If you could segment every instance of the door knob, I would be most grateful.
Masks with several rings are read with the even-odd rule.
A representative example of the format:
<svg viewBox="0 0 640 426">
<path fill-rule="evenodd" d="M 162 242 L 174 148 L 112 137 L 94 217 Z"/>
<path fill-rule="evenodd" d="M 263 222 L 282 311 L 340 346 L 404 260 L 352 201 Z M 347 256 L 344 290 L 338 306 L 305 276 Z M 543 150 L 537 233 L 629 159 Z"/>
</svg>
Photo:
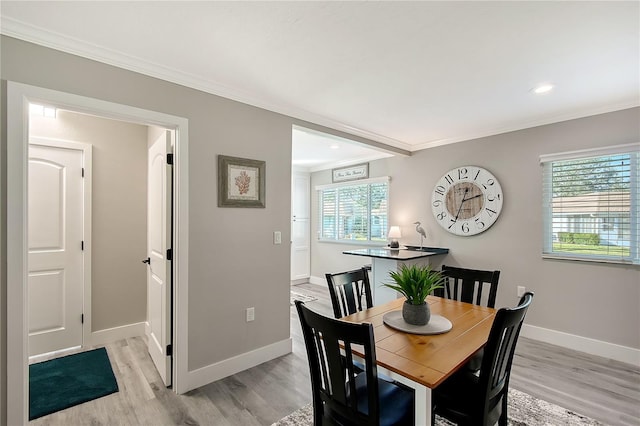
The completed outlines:
<svg viewBox="0 0 640 426">
<path fill-rule="evenodd" d="M 142 261 L 142 263 L 145 263 L 150 265 L 150 259 L 148 256 L 148 258 Z"/>
</svg>

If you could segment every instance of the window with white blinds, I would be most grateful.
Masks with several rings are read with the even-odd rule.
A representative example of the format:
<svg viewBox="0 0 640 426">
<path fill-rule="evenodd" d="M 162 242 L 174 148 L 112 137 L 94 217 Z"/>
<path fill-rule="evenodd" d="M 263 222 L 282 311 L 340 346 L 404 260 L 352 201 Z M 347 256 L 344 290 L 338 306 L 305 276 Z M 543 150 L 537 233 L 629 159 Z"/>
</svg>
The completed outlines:
<svg viewBox="0 0 640 426">
<path fill-rule="evenodd" d="M 548 257 L 558 257 L 600 261 L 640 264 L 639 248 L 640 242 L 640 143 L 597 150 L 542 156 L 543 175 L 544 255 Z"/>
<path fill-rule="evenodd" d="M 386 241 L 388 224 L 388 178 L 381 179 L 371 179 L 351 184 L 326 185 L 318 187 L 320 215 L 319 226 L 319 239 L 336 241 L 381 242 Z"/>
</svg>

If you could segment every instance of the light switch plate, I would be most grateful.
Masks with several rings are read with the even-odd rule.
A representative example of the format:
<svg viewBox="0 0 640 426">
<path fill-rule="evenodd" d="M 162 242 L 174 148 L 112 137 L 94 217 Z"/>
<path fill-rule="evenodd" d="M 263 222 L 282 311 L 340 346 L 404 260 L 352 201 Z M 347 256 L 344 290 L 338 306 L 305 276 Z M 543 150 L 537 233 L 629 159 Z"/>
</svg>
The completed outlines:
<svg viewBox="0 0 640 426">
<path fill-rule="evenodd" d="M 249 322 L 254 321 L 255 319 L 255 308 L 253 307 L 251 307 L 246 309 L 246 321 Z"/>
<path fill-rule="evenodd" d="M 281 244 L 282 240 L 281 235 L 281 231 L 274 231 L 274 244 L 279 245 L 277 244 Z"/>
</svg>

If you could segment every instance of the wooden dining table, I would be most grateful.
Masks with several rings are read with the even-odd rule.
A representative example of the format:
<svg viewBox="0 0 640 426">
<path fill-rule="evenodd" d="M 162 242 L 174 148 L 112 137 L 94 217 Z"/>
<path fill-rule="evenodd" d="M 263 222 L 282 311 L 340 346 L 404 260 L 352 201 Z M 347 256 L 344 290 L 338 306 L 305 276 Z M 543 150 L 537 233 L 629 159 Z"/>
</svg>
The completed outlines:
<svg viewBox="0 0 640 426">
<path fill-rule="evenodd" d="M 440 315 L 452 322 L 452 329 L 444 334 L 428 335 L 411 334 L 387 326 L 383 321 L 384 313 L 401 310 L 405 299 L 399 299 L 346 316 L 342 320 L 357 323 L 371 323 L 374 327 L 375 348 L 378 368 L 379 372 L 413 389 L 415 397 L 415 424 L 419 426 L 431 426 L 431 391 L 464 365 L 469 358 L 486 344 L 496 311 L 495 309 L 428 295 L 427 299 L 432 315 Z"/>
</svg>

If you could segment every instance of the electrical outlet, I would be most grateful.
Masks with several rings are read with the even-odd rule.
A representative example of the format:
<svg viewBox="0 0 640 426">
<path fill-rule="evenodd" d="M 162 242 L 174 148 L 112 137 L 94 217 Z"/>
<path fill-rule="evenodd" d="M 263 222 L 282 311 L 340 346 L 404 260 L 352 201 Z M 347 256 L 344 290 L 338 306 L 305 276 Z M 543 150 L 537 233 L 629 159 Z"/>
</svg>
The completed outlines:
<svg viewBox="0 0 640 426">
<path fill-rule="evenodd" d="M 274 231 L 274 244 L 279 245 L 277 244 L 281 244 L 282 240 L 281 236 L 281 232 L 279 231 Z"/>
<path fill-rule="evenodd" d="M 253 307 L 251 307 L 246 309 L 246 321 L 249 322 L 254 321 L 255 319 L 255 308 Z"/>
<path fill-rule="evenodd" d="M 517 295 L 518 297 L 522 297 L 524 295 L 526 291 L 526 287 L 524 286 L 517 286 Z"/>
</svg>

